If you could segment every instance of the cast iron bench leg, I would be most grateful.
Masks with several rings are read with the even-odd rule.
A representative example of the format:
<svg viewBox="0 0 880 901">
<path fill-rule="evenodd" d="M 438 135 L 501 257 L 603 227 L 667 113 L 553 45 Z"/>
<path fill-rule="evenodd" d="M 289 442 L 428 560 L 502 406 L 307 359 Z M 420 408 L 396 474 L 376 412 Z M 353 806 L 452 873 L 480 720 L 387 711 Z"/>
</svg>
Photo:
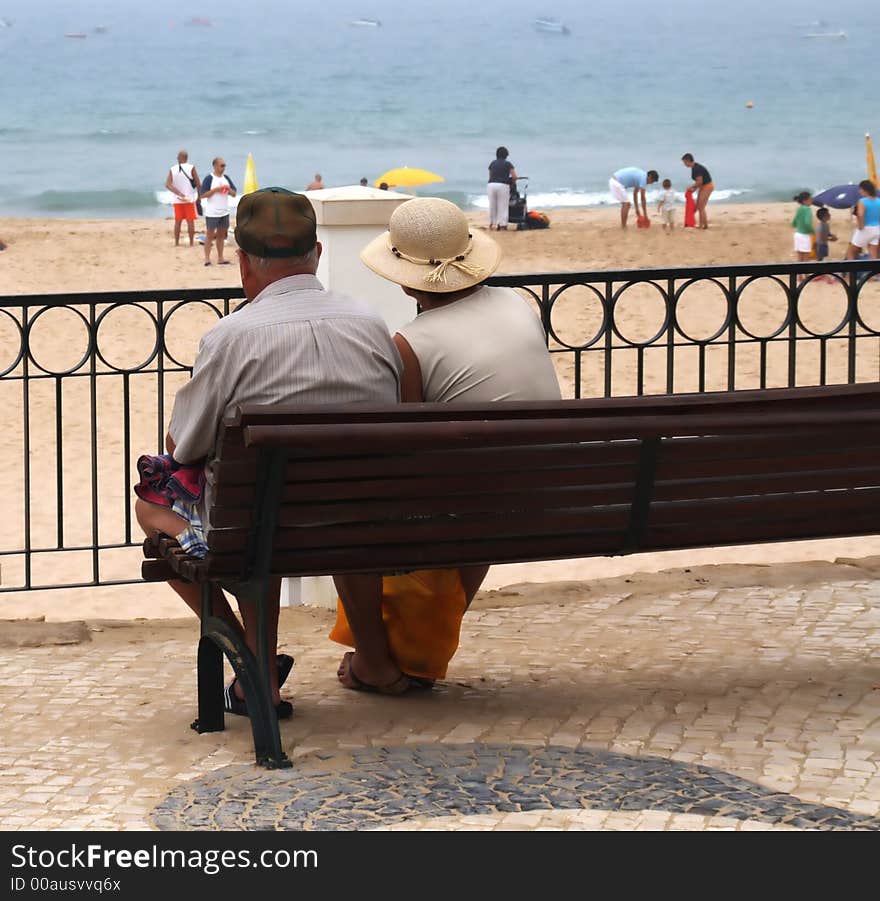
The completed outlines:
<svg viewBox="0 0 880 901">
<path fill-rule="evenodd" d="M 199 733 L 222 731 L 224 727 L 223 686 L 223 651 L 214 636 L 216 622 L 212 614 L 213 584 L 207 581 L 202 583 L 202 592 L 201 635 L 198 647 L 197 668 L 198 696 L 198 717 L 192 724 L 192 728 Z"/>
<path fill-rule="evenodd" d="M 263 646 L 264 665 L 261 672 L 256 658 L 227 623 L 212 615 L 213 590 L 211 583 L 205 582 L 202 589 L 202 631 L 198 653 L 198 718 L 191 727 L 200 733 L 224 730 L 222 653 L 227 655 L 244 693 L 251 725 L 257 764 L 267 768 L 286 768 L 292 765 L 282 747 L 278 719 L 269 691 L 269 655 Z M 267 639 L 264 616 L 260 616 L 259 628 L 261 645 L 266 645 Z M 263 604 L 268 598 L 261 597 L 258 603 Z"/>
</svg>

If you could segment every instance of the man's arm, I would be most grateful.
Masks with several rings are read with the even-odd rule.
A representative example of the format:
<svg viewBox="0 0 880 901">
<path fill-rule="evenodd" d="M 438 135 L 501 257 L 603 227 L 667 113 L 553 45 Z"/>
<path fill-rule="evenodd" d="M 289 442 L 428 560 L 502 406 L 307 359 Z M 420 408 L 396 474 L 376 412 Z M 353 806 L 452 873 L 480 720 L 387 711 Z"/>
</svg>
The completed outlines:
<svg viewBox="0 0 880 901">
<path fill-rule="evenodd" d="M 195 185 L 193 186 L 197 193 L 197 196 L 201 196 L 201 181 L 199 177 L 195 166 L 193 164 L 192 171 L 192 180 L 195 181 Z"/>
<path fill-rule="evenodd" d="M 642 213 L 647 219 L 646 193 L 646 189 L 642 187 L 638 189 L 641 196 L 642 209 Z M 638 204 L 636 204 L 636 213 L 638 216 Z"/>
<path fill-rule="evenodd" d="M 166 449 L 181 463 L 194 463 L 208 455 L 213 448 L 219 423 L 223 416 L 229 399 L 220 386 L 230 383 L 228 375 L 224 378 L 224 370 L 228 368 L 229 353 L 219 353 L 213 343 L 206 343 L 204 338 L 194 365 L 192 378 L 177 392 L 166 439 Z"/>
<path fill-rule="evenodd" d="M 237 189 L 234 183 L 230 177 L 226 176 L 228 184 L 228 192 L 229 196 L 235 197 L 237 193 Z"/>
</svg>

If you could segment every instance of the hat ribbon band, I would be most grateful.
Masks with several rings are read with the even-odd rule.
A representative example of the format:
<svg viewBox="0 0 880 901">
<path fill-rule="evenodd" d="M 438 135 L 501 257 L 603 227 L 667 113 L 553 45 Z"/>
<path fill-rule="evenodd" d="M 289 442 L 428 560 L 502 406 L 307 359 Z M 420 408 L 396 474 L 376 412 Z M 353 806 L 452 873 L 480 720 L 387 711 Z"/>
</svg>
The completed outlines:
<svg viewBox="0 0 880 901">
<path fill-rule="evenodd" d="M 473 247 L 473 239 L 469 236 L 468 244 L 463 253 L 450 258 L 441 260 L 417 258 L 404 253 L 394 246 L 389 247 L 393 254 L 400 259 L 418 265 L 435 267 L 423 278 L 425 282 L 430 285 L 441 283 L 445 284 L 447 280 L 447 270 L 452 266 L 467 275 L 479 278 L 486 272 L 483 267 L 471 265 L 464 261 L 471 252 Z"/>
</svg>

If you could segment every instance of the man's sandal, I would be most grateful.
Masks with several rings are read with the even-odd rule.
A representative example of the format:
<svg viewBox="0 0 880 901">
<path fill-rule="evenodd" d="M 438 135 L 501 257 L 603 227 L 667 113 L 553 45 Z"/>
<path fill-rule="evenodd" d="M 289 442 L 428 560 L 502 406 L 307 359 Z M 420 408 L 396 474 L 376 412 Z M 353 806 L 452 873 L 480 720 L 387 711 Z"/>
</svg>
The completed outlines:
<svg viewBox="0 0 880 901">
<path fill-rule="evenodd" d="M 237 677 L 224 687 L 224 712 L 247 717 L 248 715 L 246 702 L 235 695 L 234 689 Z M 279 688 L 283 686 L 289 675 L 294 664 L 294 658 L 286 654 L 277 654 L 278 680 Z M 288 701 L 282 700 L 275 708 L 278 719 L 289 719 L 293 714 L 293 705 Z"/>
</svg>

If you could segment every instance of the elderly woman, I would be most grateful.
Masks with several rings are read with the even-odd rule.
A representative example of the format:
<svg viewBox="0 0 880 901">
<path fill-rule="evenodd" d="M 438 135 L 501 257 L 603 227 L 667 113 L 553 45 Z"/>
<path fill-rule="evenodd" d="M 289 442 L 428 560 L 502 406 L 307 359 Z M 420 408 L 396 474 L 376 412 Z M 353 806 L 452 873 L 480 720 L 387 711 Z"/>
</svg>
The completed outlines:
<svg viewBox="0 0 880 901">
<path fill-rule="evenodd" d="M 847 259 L 857 259 L 866 249 L 872 259 L 877 259 L 880 254 L 880 201 L 876 187 L 872 181 L 866 179 L 859 183 L 861 197 L 856 206 L 855 211 L 857 226 L 852 235 L 847 252 Z"/>
<path fill-rule="evenodd" d="M 401 205 L 392 214 L 388 231 L 371 242 L 361 253 L 361 260 L 378 275 L 401 286 L 404 292 L 418 302 L 421 313 L 393 337 L 403 360 L 402 401 L 451 403 L 559 400 L 560 389 L 540 321 L 526 301 L 512 289 L 486 286 L 485 281 L 500 265 L 500 249 L 493 239 L 479 232 L 470 233 L 467 218 L 454 204 L 438 198 L 416 198 Z M 431 687 L 434 679 L 445 677 L 447 664 L 457 649 L 461 620 L 486 575 L 489 566 L 467 566 L 456 569 L 424 571 L 383 578 L 383 618 L 392 655 L 407 679 L 383 686 L 367 684 L 357 673 L 355 653 L 345 654 L 337 675 L 347 688 L 397 695 L 413 687 Z M 341 604 L 331 638 L 350 647 L 355 644 Z"/>
</svg>

